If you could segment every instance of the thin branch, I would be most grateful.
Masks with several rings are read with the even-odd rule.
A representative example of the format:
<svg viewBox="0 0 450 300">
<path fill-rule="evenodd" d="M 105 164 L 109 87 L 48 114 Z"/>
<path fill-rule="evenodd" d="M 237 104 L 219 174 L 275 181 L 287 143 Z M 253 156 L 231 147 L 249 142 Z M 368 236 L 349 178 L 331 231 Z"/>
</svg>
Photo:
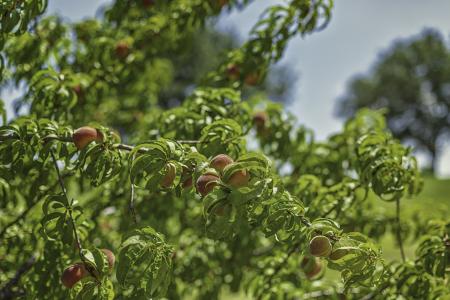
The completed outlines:
<svg viewBox="0 0 450 300">
<path fill-rule="evenodd" d="M 266 279 L 267 281 L 267 285 L 270 286 L 274 277 L 278 274 L 289 259 L 292 255 L 294 253 L 298 251 L 298 247 L 299 248 L 301 243 L 299 242 L 298 242 L 294 244 L 285 257 L 276 267 L 271 275 Z M 262 299 L 262 292 L 258 297 L 257 299 L 259 300 Z M 263 293 L 266 291 L 262 291 Z"/>
<path fill-rule="evenodd" d="M 20 279 L 24 274 L 30 270 L 36 261 L 36 258 L 33 254 L 29 259 L 22 264 L 16 272 L 13 278 L 10 279 L 0 291 L 0 299 L 13 299 L 18 295 L 12 291 L 13 287 L 17 285 L 19 283 Z"/>
<path fill-rule="evenodd" d="M 50 149 L 50 154 L 51 154 L 58 177 L 58 180 L 64 195 L 69 205 L 68 209 L 67 209 L 72 226 L 73 231 L 75 239 L 76 245 L 78 249 L 79 256 L 81 260 L 85 266 L 88 272 L 97 280 L 98 280 L 95 270 L 91 269 L 89 263 L 88 265 L 86 259 L 82 253 L 83 248 L 78 234 L 75 221 L 73 215 L 72 211 L 72 207 L 74 200 L 73 198 L 69 200 L 62 176 L 61 176 L 58 165 L 57 166 L 57 161 L 54 154 L 52 149 Z"/>
<path fill-rule="evenodd" d="M 405 255 L 402 238 L 401 235 L 400 216 L 400 200 L 398 197 L 396 200 L 396 230 L 397 240 L 399 245 L 402 261 L 405 262 L 406 260 Z"/>
<path fill-rule="evenodd" d="M 44 199 L 43 195 L 54 189 L 58 184 L 58 182 L 56 182 L 49 188 L 36 194 L 37 195 L 33 198 L 35 199 L 30 206 L 29 206 L 18 216 L 12 221 L 5 226 L 0 233 L 0 239 L 2 239 L 6 233 L 9 228 L 20 223 L 35 206 L 43 199 Z M 64 178 L 71 175 L 73 173 L 71 172 L 64 174 L 61 176 Z"/>
<path fill-rule="evenodd" d="M 46 143 L 52 141 L 58 141 L 66 143 L 72 143 L 73 141 L 71 137 L 65 137 L 57 136 L 52 134 L 46 136 L 42 138 L 43 142 Z M 208 143 L 207 141 L 193 140 L 175 140 L 174 142 L 181 144 L 197 144 Z M 123 144 L 119 143 L 120 144 L 114 144 L 114 148 L 116 148 L 120 150 L 131 151 L 136 147 L 132 145 Z M 0 141 L 5 141 L 9 140 L 20 139 L 17 135 L 13 134 L 9 134 L 11 135 L 0 135 Z M 148 151 L 148 149 L 144 148 L 140 148 L 138 153 L 144 153 Z M 157 140 L 153 140 L 151 141 L 155 141 Z"/>
<path fill-rule="evenodd" d="M 60 186 L 66 199 L 69 204 L 68 212 L 70 220 L 72 224 L 72 228 L 73 230 L 76 243 L 79 253 L 80 257 L 83 262 L 85 261 L 84 257 L 81 252 L 82 251 L 82 247 L 77 231 L 75 222 L 73 216 L 72 211 L 72 207 L 74 199 L 73 198 L 70 202 L 67 193 L 62 176 L 61 176 L 57 162 L 57 161 L 54 154 L 52 149 L 50 149 L 50 153 L 54 163 L 54 166 L 56 170 Z"/>
</svg>

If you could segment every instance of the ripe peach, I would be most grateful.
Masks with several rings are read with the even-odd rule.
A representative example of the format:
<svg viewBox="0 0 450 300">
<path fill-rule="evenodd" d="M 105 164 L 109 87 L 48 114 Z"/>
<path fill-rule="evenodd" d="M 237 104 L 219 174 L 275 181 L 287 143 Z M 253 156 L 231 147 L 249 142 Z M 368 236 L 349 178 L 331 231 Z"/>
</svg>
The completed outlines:
<svg viewBox="0 0 450 300">
<path fill-rule="evenodd" d="M 78 98 L 82 97 L 83 93 L 83 89 L 82 89 L 81 85 L 76 85 L 72 88 L 75 94 L 76 94 Z"/>
<path fill-rule="evenodd" d="M 259 82 L 260 78 L 258 73 L 254 72 L 253 72 L 246 75 L 244 80 L 245 84 L 249 85 L 250 86 L 254 86 Z"/>
<path fill-rule="evenodd" d="M 94 128 L 88 126 L 84 126 L 75 130 L 72 136 L 73 141 L 78 150 L 82 150 L 83 149 L 90 143 L 94 141 L 98 142 L 102 142 L 103 141 L 103 137 L 102 133 L 98 130 Z"/>
<path fill-rule="evenodd" d="M 196 186 L 197 192 L 201 194 L 203 196 L 205 196 L 210 193 L 217 184 L 217 182 L 219 178 L 216 174 L 208 173 L 207 173 L 202 175 L 197 179 Z"/>
<path fill-rule="evenodd" d="M 301 266 L 304 271 L 307 278 L 311 279 L 318 275 L 321 272 L 322 268 L 322 264 L 318 258 L 314 257 L 304 257 L 302 261 Z"/>
<path fill-rule="evenodd" d="M 162 179 L 160 183 L 161 186 L 165 188 L 166 188 L 170 187 L 173 183 L 175 179 L 176 175 L 176 168 L 174 164 L 172 163 L 167 163 L 165 169 L 165 175 Z"/>
<path fill-rule="evenodd" d="M 110 271 L 111 270 L 112 270 L 114 266 L 115 262 L 115 256 L 111 250 L 107 249 L 101 249 L 102 252 L 106 255 Z"/>
<path fill-rule="evenodd" d="M 231 212 L 231 204 L 216 204 L 212 209 L 212 213 L 217 216 L 222 216 L 220 217 L 227 215 Z"/>
<path fill-rule="evenodd" d="M 227 5 L 229 1 L 227 0 L 218 0 L 218 4 L 220 8 L 222 8 Z"/>
<path fill-rule="evenodd" d="M 227 67 L 227 68 L 226 72 L 229 80 L 234 81 L 238 80 L 240 76 L 240 72 L 239 67 L 235 64 L 229 64 Z"/>
<path fill-rule="evenodd" d="M 130 51 L 128 43 L 124 41 L 121 41 L 117 43 L 115 49 L 116 54 L 120 59 L 124 59 L 125 58 L 129 55 L 129 51 Z"/>
<path fill-rule="evenodd" d="M 62 276 L 61 277 L 61 281 L 65 287 L 70 288 L 71 288 L 80 280 L 87 275 L 88 275 L 88 273 L 83 263 L 79 262 L 66 268 L 63 272 Z"/>
<path fill-rule="evenodd" d="M 143 0 L 142 3 L 145 8 L 148 8 L 154 5 L 154 0 Z"/>
<path fill-rule="evenodd" d="M 239 170 L 241 171 L 237 171 L 230 176 L 227 183 L 228 184 L 236 188 L 239 188 L 247 185 L 249 181 L 250 177 L 250 174 L 245 170 Z"/>
<path fill-rule="evenodd" d="M 259 131 L 263 130 L 266 126 L 268 122 L 268 116 L 266 112 L 260 111 L 261 112 L 256 112 L 253 116 L 253 123 L 257 130 L 258 131 Z"/>
<path fill-rule="evenodd" d="M 183 165 L 181 177 L 182 182 L 181 187 L 184 189 L 192 187 L 193 184 L 192 173 L 188 167 L 184 166 Z"/>
<path fill-rule="evenodd" d="M 183 189 L 191 188 L 193 184 L 193 180 L 191 175 L 190 177 L 183 181 L 182 186 Z"/>
<path fill-rule="evenodd" d="M 234 162 L 232 158 L 227 155 L 223 154 L 219 154 L 212 159 L 209 166 L 215 169 L 219 172 L 222 172 L 225 167 L 230 164 Z"/>
<path fill-rule="evenodd" d="M 309 247 L 310 251 L 310 254 L 317 257 L 326 257 L 330 255 L 332 248 L 331 242 L 330 241 L 327 237 L 322 235 L 318 235 L 311 239 Z"/>
</svg>

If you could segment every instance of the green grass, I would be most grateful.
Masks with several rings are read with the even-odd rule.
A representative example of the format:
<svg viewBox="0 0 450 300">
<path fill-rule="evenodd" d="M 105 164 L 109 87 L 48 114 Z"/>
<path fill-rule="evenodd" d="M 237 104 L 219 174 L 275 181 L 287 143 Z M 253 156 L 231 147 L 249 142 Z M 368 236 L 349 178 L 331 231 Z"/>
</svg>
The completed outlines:
<svg viewBox="0 0 450 300">
<path fill-rule="evenodd" d="M 401 200 L 401 213 L 400 215 L 401 219 L 406 220 L 410 219 L 417 214 L 423 220 L 432 219 L 440 219 L 447 220 L 450 213 L 450 179 L 437 179 L 429 176 L 424 178 L 424 189 L 419 195 L 412 198 L 406 198 Z M 400 259 L 400 252 L 394 237 L 388 233 L 381 241 L 381 246 L 383 250 L 383 256 L 387 261 Z M 405 251 L 406 257 L 413 258 L 415 249 L 418 241 L 409 239 L 405 243 Z M 373 201 L 380 201 L 379 205 L 385 207 L 387 211 L 394 212 L 395 210 L 395 203 L 389 203 L 381 201 L 378 199 L 373 199 Z"/>
</svg>

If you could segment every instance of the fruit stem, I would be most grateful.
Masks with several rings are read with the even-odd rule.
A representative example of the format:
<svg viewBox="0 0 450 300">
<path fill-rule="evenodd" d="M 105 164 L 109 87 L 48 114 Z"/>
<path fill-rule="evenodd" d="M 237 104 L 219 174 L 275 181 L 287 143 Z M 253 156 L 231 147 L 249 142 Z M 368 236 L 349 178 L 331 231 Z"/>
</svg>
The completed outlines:
<svg viewBox="0 0 450 300">
<path fill-rule="evenodd" d="M 404 262 L 406 261 L 405 256 L 402 238 L 401 236 L 400 217 L 400 200 L 398 197 L 396 200 L 396 224 L 397 222 L 396 230 L 397 238 L 400 250 L 402 261 Z"/>
</svg>

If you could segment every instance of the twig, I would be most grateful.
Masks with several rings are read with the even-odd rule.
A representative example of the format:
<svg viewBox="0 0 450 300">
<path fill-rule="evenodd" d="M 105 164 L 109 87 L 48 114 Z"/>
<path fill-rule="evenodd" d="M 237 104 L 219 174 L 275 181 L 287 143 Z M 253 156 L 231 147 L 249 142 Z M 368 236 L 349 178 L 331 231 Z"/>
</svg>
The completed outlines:
<svg viewBox="0 0 450 300">
<path fill-rule="evenodd" d="M 397 240 L 399 245 L 402 261 L 405 262 L 406 260 L 405 255 L 402 238 L 401 236 L 400 217 L 400 200 L 398 197 L 396 200 L 396 228 Z"/>
<path fill-rule="evenodd" d="M 69 205 L 68 212 L 70 220 L 71 221 L 75 239 L 77 247 L 78 248 L 80 257 L 83 262 L 85 262 L 84 256 L 82 255 L 81 250 L 82 252 L 82 247 L 77 231 L 75 223 L 72 212 L 72 207 L 74 199 L 73 198 L 70 202 L 67 193 L 62 176 L 61 176 L 58 165 L 57 166 L 57 161 L 54 154 L 52 149 L 50 149 L 50 153 L 52 157 L 57 174 L 59 183 L 65 197 Z"/>
<path fill-rule="evenodd" d="M 36 201 L 32 201 L 32 204 L 26 208 L 23 212 L 12 221 L 5 226 L 0 233 L 0 239 L 3 238 L 9 228 L 17 224 L 26 217 L 29 212 L 43 199 L 44 199 L 43 194 L 54 189 L 58 184 L 58 182 L 56 182 L 49 188 L 44 191 L 42 191 L 35 196 Z M 71 175 L 73 173 L 71 172 L 62 175 L 63 178 Z"/>
<path fill-rule="evenodd" d="M 43 142 L 46 143 L 52 141 L 58 141 L 68 143 L 72 143 L 73 141 L 71 137 L 64 137 L 51 134 L 46 136 L 42 138 Z M 181 144 L 197 144 L 208 143 L 207 141 L 193 140 L 174 140 L 174 142 Z M 135 147 L 135 146 L 119 143 L 120 144 L 115 144 L 114 147 L 118 149 L 128 151 L 132 151 Z M 0 141 L 5 141 L 9 140 L 20 139 L 20 137 L 14 134 L 11 134 L 7 135 L 0 135 Z M 145 152 L 148 149 L 142 148 L 139 151 Z M 154 141 L 158 141 L 156 140 L 151 140 Z"/>
<path fill-rule="evenodd" d="M 14 299 L 16 295 L 17 294 L 12 291 L 12 288 L 18 284 L 20 279 L 25 273 L 31 269 L 34 264 L 36 260 L 36 258 L 33 254 L 29 259 L 22 264 L 16 272 L 13 278 L 10 279 L 6 284 L 0 291 L 0 299 Z"/>
<path fill-rule="evenodd" d="M 274 277 L 280 272 L 282 268 L 286 263 L 292 255 L 293 253 L 297 252 L 299 246 L 302 243 L 298 242 L 294 244 L 285 257 L 276 267 L 274 270 L 274 271 L 270 276 L 266 278 L 268 286 L 270 286 Z M 259 300 L 262 299 L 262 293 L 266 292 L 264 291 L 262 291 L 261 295 L 260 293 L 257 299 Z"/>
</svg>

